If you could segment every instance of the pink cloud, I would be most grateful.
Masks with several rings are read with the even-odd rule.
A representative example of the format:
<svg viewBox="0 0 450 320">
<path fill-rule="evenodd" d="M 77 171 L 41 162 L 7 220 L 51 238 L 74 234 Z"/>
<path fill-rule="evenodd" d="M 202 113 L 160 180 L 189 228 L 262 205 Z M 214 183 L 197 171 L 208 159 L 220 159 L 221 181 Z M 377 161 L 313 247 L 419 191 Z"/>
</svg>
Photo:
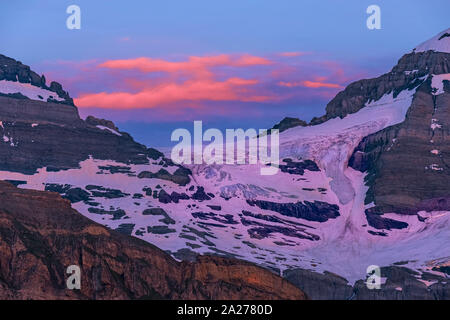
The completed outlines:
<svg viewBox="0 0 450 320">
<path fill-rule="evenodd" d="M 256 109 L 262 102 L 261 108 L 280 105 L 287 103 L 291 105 L 321 101 L 325 105 L 352 77 L 353 69 L 331 61 L 316 60 L 315 56 L 303 59 L 282 59 L 281 56 L 292 57 L 303 55 L 303 52 L 282 52 L 263 57 L 249 54 L 220 54 L 208 56 L 191 56 L 178 61 L 145 57 L 131 59 L 109 60 L 102 62 L 95 60 L 84 62 L 58 64 L 59 82 L 71 85 L 66 87 L 74 96 L 76 105 L 84 109 L 95 108 L 117 112 L 134 109 L 138 112 L 150 112 L 154 114 L 176 115 L 197 114 L 218 114 L 217 104 L 235 106 L 241 111 L 243 106 L 251 105 Z M 226 112 L 231 113 L 231 108 L 223 107 Z"/>
<path fill-rule="evenodd" d="M 109 93 L 105 92 L 89 94 L 81 94 L 74 102 L 80 107 L 92 107 L 116 109 L 152 108 L 177 102 L 186 101 L 236 101 L 263 102 L 269 100 L 270 97 L 255 93 L 248 88 L 258 83 L 258 80 L 250 80 L 238 78 L 230 78 L 224 81 L 204 80 L 189 80 L 181 84 L 171 83 L 162 84 L 155 87 L 148 87 L 136 93 L 124 92 L 113 92 Z"/>
<path fill-rule="evenodd" d="M 170 73 L 177 72 L 187 72 L 205 74 L 208 68 L 220 66 L 245 67 L 261 65 L 269 65 L 273 63 L 265 58 L 246 54 L 238 56 L 233 56 L 225 54 L 210 56 L 190 56 L 187 61 L 174 62 L 161 59 L 156 59 L 145 57 L 131 59 L 113 60 L 109 60 L 100 64 L 98 67 L 102 68 L 128 70 L 138 70 L 142 72 L 166 72 Z"/>
</svg>

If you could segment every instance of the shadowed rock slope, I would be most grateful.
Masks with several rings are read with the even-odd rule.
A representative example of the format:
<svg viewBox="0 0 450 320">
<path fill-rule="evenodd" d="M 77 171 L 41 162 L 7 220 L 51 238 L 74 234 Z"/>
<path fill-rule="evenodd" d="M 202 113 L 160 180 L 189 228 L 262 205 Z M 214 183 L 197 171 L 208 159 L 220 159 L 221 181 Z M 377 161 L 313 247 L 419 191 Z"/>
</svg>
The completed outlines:
<svg viewBox="0 0 450 320">
<path fill-rule="evenodd" d="M 437 211 L 450 210 L 450 137 L 449 132 L 450 116 L 450 82 L 445 81 L 444 92 L 438 95 L 432 95 L 431 80 L 429 80 L 418 88 L 404 122 L 388 128 L 364 138 L 356 149 L 348 164 L 354 168 L 363 172 L 367 171 L 366 183 L 369 187 L 365 201 L 366 205 L 373 202 L 375 206 L 366 210 L 366 215 L 371 218 L 384 213 L 394 212 L 404 214 L 415 214 L 421 211 Z M 383 224 L 379 229 L 386 229 Z"/>
<path fill-rule="evenodd" d="M 243 261 L 209 256 L 198 257 L 196 262 L 177 262 L 161 250 L 141 240 L 112 231 L 87 219 L 70 207 L 70 203 L 55 193 L 19 189 L 6 182 L 0 182 L 0 299 L 306 299 L 305 294 L 285 280 L 266 270 Z M 81 269 L 81 290 L 66 290 L 66 268 L 70 265 L 78 265 Z"/>
</svg>

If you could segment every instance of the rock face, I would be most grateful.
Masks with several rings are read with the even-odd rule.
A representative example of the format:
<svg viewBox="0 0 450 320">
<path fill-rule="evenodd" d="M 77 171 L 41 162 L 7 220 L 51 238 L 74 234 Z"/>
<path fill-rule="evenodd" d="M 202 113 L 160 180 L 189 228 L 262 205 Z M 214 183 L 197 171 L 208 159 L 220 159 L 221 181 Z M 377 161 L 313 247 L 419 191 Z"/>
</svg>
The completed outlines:
<svg viewBox="0 0 450 320">
<path fill-rule="evenodd" d="M 86 123 L 93 126 L 100 126 L 111 129 L 117 132 L 119 132 L 119 130 L 112 121 L 104 119 L 100 119 L 93 116 L 88 116 L 85 120 Z"/>
<path fill-rule="evenodd" d="M 325 115 L 319 118 L 314 118 L 310 124 L 318 124 L 333 118 L 338 117 L 342 118 L 349 114 L 354 113 L 364 107 L 366 102 L 379 100 L 385 93 L 394 92 L 394 96 L 399 92 L 408 88 L 414 88 L 423 81 L 422 77 L 432 74 L 438 75 L 450 73 L 450 53 L 442 52 L 427 51 L 423 52 L 406 54 L 399 60 L 397 65 L 388 73 L 376 78 L 370 79 L 366 79 L 354 82 L 349 85 L 327 104 Z"/>
<path fill-rule="evenodd" d="M 431 78 L 419 87 L 415 95 L 404 122 L 371 135 L 363 139 L 355 151 L 349 162 L 350 166 L 361 171 L 367 171 L 366 183 L 369 187 L 366 196 L 365 204 L 374 203 L 375 207 L 368 209 L 369 214 L 381 214 L 389 212 L 408 214 L 415 214 L 420 211 L 439 211 L 450 210 L 450 89 L 444 85 L 444 93 L 434 95 L 431 85 Z"/>
<path fill-rule="evenodd" d="M 9 97 L 0 96 L 0 110 L 1 120 L 5 122 L 14 122 L 18 121 L 30 124 L 34 123 L 63 125 L 74 126 L 79 126 L 83 124 L 82 120 L 80 119 L 77 108 L 73 106 L 32 100 L 16 99 Z"/>
<path fill-rule="evenodd" d="M 301 289 L 313 300 L 446 300 L 450 299 L 450 285 L 447 278 L 427 272 L 420 273 L 401 266 L 389 266 L 381 268 L 381 275 L 385 280 L 380 289 L 368 289 L 365 280 L 358 280 L 353 286 L 349 284 L 347 280 L 339 276 L 329 272 L 319 273 L 302 269 L 298 269 L 286 270 L 283 275 L 287 279 Z"/>
<path fill-rule="evenodd" d="M 62 86 L 57 82 L 51 82 L 49 87 L 46 84 L 46 80 L 44 75 L 40 76 L 35 72 L 31 70 L 29 66 L 21 64 L 21 62 L 5 56 L 0 54 L 0 81 L 3 80 L 22 83 L 25 84 L 29 84 L 35 87 L 44 89 L 55 93 L 59 98 L 64 99 L 61 101 L 52 101 L 69 105 L 74 105 L 72 99 L 67 92 L 63 90 Z M 16 95 L 15 97 L 23 98 L 23 95 Z"/>
<path fill-rule="evenodd" d="M 106 228 L 89 220 L 71 208 L 69 202 L 55 193 L 19 189 L 8 183 L 0 181 L 0 299 L 305 299 L 306 295 L 287 281 L 266 270 L 239 260 L 207 256 L 198 257 L 196 262 L 177 262 L 161 250 L 141 240 L 126 236 Z M 78 265 L 81 269 L 81 290 L 66 290 L 66 268 L 71 265 Z"/>
</svg>

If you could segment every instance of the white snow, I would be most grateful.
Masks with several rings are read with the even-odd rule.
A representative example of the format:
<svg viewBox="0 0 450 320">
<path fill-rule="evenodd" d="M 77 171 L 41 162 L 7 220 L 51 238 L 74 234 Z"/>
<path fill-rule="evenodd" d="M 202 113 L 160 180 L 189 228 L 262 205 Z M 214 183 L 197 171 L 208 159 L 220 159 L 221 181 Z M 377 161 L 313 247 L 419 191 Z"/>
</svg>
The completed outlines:
<svg viewBox="0 0 450 320">
<path fill-rule="evenodd" d="M 442 128 L 442 125 L 438 123 L 438 119 L 433 118 L 432 120 L 431 118 L 431 124 L 430 128 L 433 130 L 437 129 Z"/>
<path fill-rule="evenodd" d="M 118 136 L 122 136 L 122 134 L 121 134 L 115 130 L 107 127 L 106 126 L 98 125 L 96 127 L 102 130 L 106 130 Z"/>
<path fill-rule="evenodd" d="M 437 90 L 432 94 L 437 95 L 444 93 L 443 85 L 443 81 L 445 80 L 449 80 L 450 82 L 450 73 L 446 74 L 432 75 L 432 82 L 431 86 Z"/>
<path fill-rule="evenodd" d="M 415 52 L 423 52 L 431 50 L 433 51 L 450 53 L 450 37 L 448 36 L 443 38 L 439 40 L 443 35 L 447 33 L 450 34 L 450 28 L 448 29 L 443 31 L 438 34 L 432 38 L 422 43 L 415 48 Z"/>
<path fill-rule="evenodd" d="M 60 98 L 57 93 L 44 89 L 34 86 L 29 83 L 23 83 L 4 80 L 0 80 L 0 92 L 6 94 L 20 93 L 28 98 L 33 100 L 46 101 L 49 97 L 55 100 L 60 101 L 64 101 L 64 99 Z"/>
<path fill-rule="evenodd" d="M 15 142 L 13 138 L 8 136 L 4 134 L 3 137 L 3 141 L 6 143 L 10 143 L 8 144 L 12 147 L 16 147 L 18 143 L 16 140 Z"/>
<path fill-rule="evenodd" d="M 405 71 L 403 72 L 407 75 L 416 73 L 420 70 L 415 69 L 413 70 L 409 71 Z"/>
<path fill-rule="evenodd" d="M 297 127 L 287 130 L 280 134 L 280 158 L 291 156 L 315 160 L 325 171 L 328 177 L 332 178 L 331 187 L 343 205 L 347 203 L 355 196 L 349 180 L 343 173 L 352 152 L 363 137 L 404 121 L 406 113 L 411 104 L 415 90 L 404 90 L 394 99 L 393 93 L 387 94 L 376 101 L 367 102 L 365 107 L 355 113 L 347 115 L 344 119 L 335 118 L 319 125 L 304 127 Z"/>
</svg>

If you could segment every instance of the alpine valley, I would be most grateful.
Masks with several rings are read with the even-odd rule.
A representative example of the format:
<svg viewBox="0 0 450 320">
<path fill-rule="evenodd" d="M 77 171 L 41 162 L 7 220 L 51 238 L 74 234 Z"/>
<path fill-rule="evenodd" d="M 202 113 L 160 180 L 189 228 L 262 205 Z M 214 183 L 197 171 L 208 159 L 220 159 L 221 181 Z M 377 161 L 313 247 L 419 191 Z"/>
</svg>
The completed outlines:
<svg viewBox="0 0 450 320">
<path fill-rule="evenodd" d="M 48 86 L 45 79 L 14 59 L 0 55 L 0 179 L 10 183 L 0 183 L 0 296 L 39 297 L 38 293 L 30 290 L 31 283 L 39 283 L 47 294 L 62 297 L 59 289 L 64 273 L 62 266 L 74 251 L 83 272 L 98 280 L 80 298 L 108 298 L 110 294 L 120 297 L 223 298 L 229 290 L 231 297 L 314 299 L 450 299 L 450 28 L 403 55 L 392 70 L 376 78 L 353 82 L 328 103 L 325 115 L 309 122 L 287 117 L 274 127 L 280 130 L 280 171 L 274 175 L 260 175 L 261 165 L 178 165 L 160 151 L 140 144 L 110 121 L 93 117 L 81 119 L 71 97 L 59 83 L 53 82 Z M 380 290 L 369 290 L 365 283 L 367 268 L 371 265 L 381 266 L 382 285 Z M 27 271 L 40 267 L 48 270 L 48 283 Z M 152 281 L 132 276 L 134 269 L 153 274 Z M 180 286 L 189 277 L 191 286 L 183 293 Z M 122 266 L 124 259 L 135 263 L 135 268 Z M 157 277 L 156 269 L 173 277 Z M 238 285 L 248 288 L 238 294 Z M 38 206 L 54 208 L 44 212 Z"/>
</svg>

